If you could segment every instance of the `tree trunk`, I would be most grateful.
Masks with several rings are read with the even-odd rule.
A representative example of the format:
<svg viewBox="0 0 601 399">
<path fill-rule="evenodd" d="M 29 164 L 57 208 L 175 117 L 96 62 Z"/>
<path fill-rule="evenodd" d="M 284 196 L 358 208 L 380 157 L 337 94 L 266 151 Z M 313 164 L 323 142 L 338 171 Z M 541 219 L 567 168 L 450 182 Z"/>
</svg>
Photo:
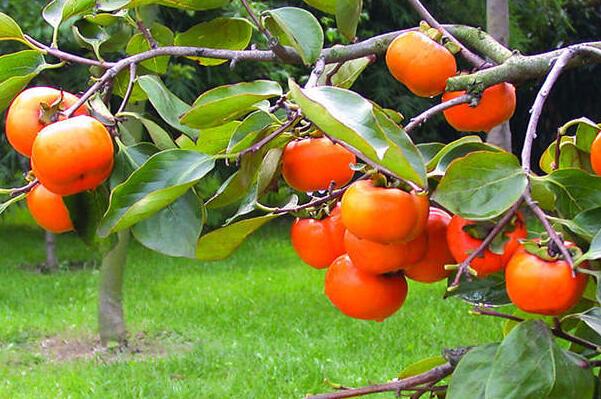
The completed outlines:
<svg viewBox="0 0 601 399">
<path fill-rule="evenodd" d="M 53 233 L 49 232 L 45 232 L 45 238 L 46 260 L 42 266 L 41 271 L 44 273 L 53 272 L 58 269 L 58 262 L 56 254 L 56 237 Z"/>
<path fill-rule="evenodd" d="M 114 247 L 104 254 L 101 267 L 100 278 L 99 303 L 99 312 L 98 319 L 101 344 L 105 346 L 110 342 L 116 342 L 122 345 L 127 345 L 122 301 L 123 281 L 124 271 L 126 263 L 129 238 L 129 230 L 121 230 L 117 235 L 117 242 Z"/>
<path fill-rule="evenodd" d="M 487 0 L 487 32 L 502 44 L 507 46 L 509 41 L 509 13 L 508 0 Z M 487 142 L 497 145 L 511 152 L 512 147 L 511 132 L 509 122 L 506 122 L 490 130 L 487 136 Z"/>
</svg>

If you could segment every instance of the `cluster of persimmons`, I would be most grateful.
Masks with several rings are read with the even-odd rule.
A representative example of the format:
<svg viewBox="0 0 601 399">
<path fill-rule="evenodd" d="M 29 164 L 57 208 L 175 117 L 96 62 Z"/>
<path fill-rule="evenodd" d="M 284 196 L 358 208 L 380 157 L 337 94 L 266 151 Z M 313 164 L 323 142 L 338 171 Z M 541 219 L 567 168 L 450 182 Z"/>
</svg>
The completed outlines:
<svg viewBox="0 0 601 399">
<path fill-rule="evenodd" d="M 325 293 L 333 304 L 346 315 L 360 319 L 382 321 L 397 311 L 405 301 L 408 289 L 406 278 L 425 283 L 431 283 L 447 278 L 451 272 L 444 266 L 463 262 L 478 248 L 494 226 L 493 222 L 473 222 L 430 205 L 427 192 L 417 192 L 407 185 L 375 173 L 367 179 L 358 179 L 346 188 L 340 202 L 328 205 L 311 213 L 309 218 L 297 218 L 291 229 L 292 245 L 301 259 L 314 268 L 326 268 Z M 548 241 L 532 241 L 526 245 L 527 232 L 522 214 L 518 213 L 502 231 L 496 248 L 489 246 L 469 264 L 478 279 L 494 273 L 505 271 L 507 292 L 514 304 L 524 311 L 548 315 L 558 315 L 568 310 L 580 300 L 587 282 L 586 274 L 573 274 L 571 266 L 557 255 L 549 256 Z M 454 55 L 433 37 L 422 31 L 413 31 L 399 36 L 390 44 L 386 56 L 387 65 L 392 75 L 417 96 L 431 97 L 442 94 L 443 103 L 466 93 L 444 91 L 447 79 L 458 74 Z M 283 155 L 283 177 L 293 189 L 308 192 L 326 190 L 347 185 L 355 175 L 351 164 L 356 162 L 355 155 L 317 132 L 288 144 Z M 462 104 L 453 106 L 444 111 L 446 121 L 457 130 L 464 132 L 486 132 L 511 118 L 516 106 L 515 87 L 508 83 L 501 83 L 483 90 L 477 105 Z M 596 141 L 598 159 L 592 159 L 596 172 L 601 174 L 601 134 Z"/>
<path fill-rule="evenodd" d="M 88 107 L 83 105 L 76 110 L 71 118 L 65 118 L 63 112 L 78 102 L 78 98 L 70 93 L 47 87 L 33 87 L 22 92 L 13 100 L 6 114 L 6 136 L 12 147 L 23 156 L 30 158 L 32 171 L 36 179 L 33 187 L 27 194 L 27 205 L 35 221 L 48 232 L 61 233 L 73 230 L 73 225 L 62 196 L 75 194 L 95 188 L 104 182 L 111 174 L 114 161 L 113 144 L 111 136 L 103 124 L 91 116 Z"/>
</svg>

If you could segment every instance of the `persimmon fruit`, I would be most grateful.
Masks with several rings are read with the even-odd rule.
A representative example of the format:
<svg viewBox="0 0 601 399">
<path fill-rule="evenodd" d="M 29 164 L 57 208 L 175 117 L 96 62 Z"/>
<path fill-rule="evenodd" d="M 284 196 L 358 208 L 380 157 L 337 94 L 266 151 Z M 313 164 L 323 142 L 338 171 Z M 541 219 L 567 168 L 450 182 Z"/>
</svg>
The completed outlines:
<svg viewBox="0 0 601 399">
<path fill-rule="evenodd" d="M 63 233 L 73 230 L 73 225 L 68 210 L 64 204 L 62 196 L 55 194 L 48 190 L 42 184 L 38 184 L 26 195 L 26 200 L 27 206 L 32 216 L 38 225 L 49 232 L 56 233 Z"/>
<path fill-rule="evenodd" d="M 477 257 L 472 261 L 470 266 L 477 272 L 478 277 L 482 278 L 490 274 L 501 271 L 505 268 L 509 260 L 520 245 L 518 240 L 527 238 L 527 231 L 521 215 L 518 213 L 515 219 L 513 231 L 503 233 L 507 240 L 503 247 L 503 253 L 499 254 L 492 252 L 489 248 L 484 250 L 482 256 Z M 481 245 L 482 240 L 471 236 L 464 228 L 477 222 L 466 220 L 458 215 L 454 215 L 449 224 L 447 230 L 447 241 L 451 252 L 456 262 L 463 262 L 474 251 Z"/>
<path fill-rule="evenodd" d="M 456 105 L 443 111 L 444 116 L 448 123 L 455 129 L 462 132 L 488 132 L 494 127 L 510 119 L 514 114 L 516 107 L 516 100 L 515 87 L 511 84 L 503 82 L 486 88 L 482 93 L 480 101 L 474 108 L 467 104 L 462 104 Z M 445 92 L 441 98 L 443 103 L 465 94 L 465 91 L 456 91 L 452 92 Z"/>
<path fill-rule="evenodd" d="M 601 132 L 599 132 L 593 143 L 591 147 L 591 162 L 592 168 L 595 173 L 596 174 L 601 176 Z"/>
<path fill-rule="evenodd" d="M 114 162 L 113 145 L 111 136 L 103 124 L 90 116 L 78 116 L 51 124 L 41 130 L 34 142 L 31 161 L 33 173 L 47 189 L 59 195 L 70 195 L 95 188 L 101 184 L 110 176 Z"/>
<path fill-rule="evenodd" d="M 451 220 L 451 216 L 443 210 L 431 206 L 425 231 L 421 234 L 426 237 L 426 247 L 425 256 L 413 263 L 408 265 L 404 268 L 406 277 L 419 282 L 428 283 L 432 283 L 447 278 L 451 273 L 443 267 L 447 265 L 455 262 L 447 241 L 447 230 Z"/>
<path fill-rule="evenodd" d="M 356 162 L 356 156 L 340 145 L 334 143 L 326 137 L 308 138 L 292 141 L 285 147 L 282 158 L 282 174 L 287 184 L 298 191 L 309 192 L 329 189 L 333 181 L 336 188 L 351 182 L 354 173 L 350 165 Z"/>
<path fill-rule="evenodd" d="M 552 260 L 546 260 L 528 252 L 522 245 L 510 259 L 505 272 L 507 293 L 512 302 L 520 309 L 525 312 L 553 316 L 557 316 L 567 311 L 579 302 L 586 287 L 587 281 L 587 274 L 577 272 L 574 277 L 570 266 L 564 259 Z M 574 245 L 570 243 L 565 244 L 569 247 Z M 579 267 L 586 267 L 585 263 Z"/>
<path fill-rule="evenodd" d="M 335 260 L 328 269 L 325 281 L 325 293 L 332 303 L 342 312 L 348 316 L 359 319 L 368 320 L 382 321 L 396 312 L 402 305 L 406 298 L 408 289 L 406 279 L 402 276 L 377 275 L 365 272 L 355 267 L 348 255 L 342 255 Z"/>
<path fill-rule="evenodd" d="M 429 209 L 429 200 L 427 195 L 414 192 L 406 192 L 397 188 L 378 187 L 370 180 L 361 180 L 353 183 L 344 193 L 341 203 L 343 223 L 347 229 L 357 237 L 382 243 L 407 242 L 417 238 L 423 231 L 427 222 Z"/>
<path fill-rule="evenodd" d="M 342 223 L 340 207 L 336 206 L 328 216 L 320 220 L 310 218 L 302 219 L 297 219 L 293 222 L 290 233 L 291 241 L 293 247 L 298 256 L 306 263 L 311 266 L 318 269 L 326 268 L 339 256 L 345 252 L 344 243 L 344 235 L 345 229 Z"/>
<path fill-rule="evenodd" d="M 61 110 L 65 110 L 75 104 L 79 99 L 73 94 L 48 87 L 34 87 L 25 90 L 18 95 L 12 102 L 7 110 L 5 128 L 8 141 L 15 150 L 26 157 L 30 157 L 34 141 L 38 134 L 50 121 L 44 121 L 42 117 L 44 107 L 48 108 L 62 99 L 57 108 Z M 75 116 L 88 114 L 87 106 L 83 105 L 74 112 Z M 58 120 L 65 119 L 58 112 L 54 117 Z"/>
<path fill-rule="evenodd" d="M 412 31 L 400 35 L 391 42 L 386 53 L 386 64 L 391 74 L 414 94 L 424 97 L 430 97 L 438 95 L 444 91 L 447 79 L 455 75 L 457 70 L 456 60 L 451 52 L 425 34 L 416 31 Z"/>
</svg>

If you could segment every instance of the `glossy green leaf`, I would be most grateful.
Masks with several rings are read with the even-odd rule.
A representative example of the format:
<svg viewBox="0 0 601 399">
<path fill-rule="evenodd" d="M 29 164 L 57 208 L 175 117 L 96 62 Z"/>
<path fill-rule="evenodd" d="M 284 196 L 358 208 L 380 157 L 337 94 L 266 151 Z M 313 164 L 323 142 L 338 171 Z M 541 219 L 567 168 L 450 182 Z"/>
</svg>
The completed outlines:
<svg viewBox="0 0 601 399">
<path fill-rule="evenodd" d="M 253 27 L 251 23 L 246 19 L 242 18 L 227 18 L 222 17 L 195 25 L 183 33 L 178 33 L 175 39 L 176 46 L 189 46 L 215 49 L 244 50 L 249 44 L 251 39 Z M 229 60 L 212 59 L 200 57 L 188 57 L 198 61 L 201 65 L 210 66 L 221 65 Z"/>
<path fill-rule="evenodd" d="M 274 81 L 260 80 L 249 82 L 245 82 L 229 85 L 222 86 L 206 91 L 196 99 L 191 109 L 181 117 L 181 122 L 185 125 L 197 128 L 206 128 L 218 126 L 247 114 L 252 108 L 252 106 L 260 101 L 271 98 L 281 96 L 282 92 L 281 86 Z"/>
<path fill-rule="evenodd" d="M 75 230 L 79 237 L 89 246 L 97 246 L 99 242 L 97 234 L 97 229 L 104 214 L 108 208 L 109 192 L 106 186 L 102 185 L 94 190 L 84 192 L 70 196 L 63 197 L 64 202 L 68 209 Z"/>
<path fill-rule="evenodd" d="M 582 118 L 582 123 L 579 123 L 577 128 L 575 142 L 576 147 L 585 152 L 590 154 L 591 147 L 593 142 L 599 133 L 600 131 L 600 126 L 589 120 L 585 118 Z"/>
<path fill-rule="evenodd" d="M 459 362 L 451 378 L 447 394 L 447 399 L 485 399 L 486 384 L 492 370 L 492 363 L 499 346 L 499 344 L 488 344 L 471 349 Z"/>
<path fill-rule="evenodd" d="M 43 57 L 39 52 L 32 50 L 26 50 L 1 56 L 0 57 L 0 112 L 4 111 L 16 95 L 20 93 L 35 76 L 40 72 L 47 67 Z"/>
<path fill-rule="evenodd" d="M 225 152 L 229 142 L 236 129 L 240 126 L 241 122 L 237 121 L 233 121 L 216 127 L 201 129 L 196 143 L 194 147 L 197 151 L 207 154 L 213 155 Z"/>
<path fill-rule="evenodd" d="M 111 38 L 109 34 L 103 27 L 94 26 L 94 31 L 90 34 L 83 34 L 77 25 L 72 25 L 72 31 L 74 36 L 77 41 L 84 47 L 92 49 L 97 59 L 101 60 L 103 59 L 100 53 L 100 47 Z"/>
<path fill-rule="evenodd" d="M 124 97 L 128 87 L 130 79 L 130 73 L 129 69 L 125 69 L 119 72 L 114 80 L 113 87 L 113 94 L 118 96 L 122 98 Z M 139 83 L 139 79 L 140 77 L 149 73 L 149 71 L 146 71 L 141 65 L 137 69 L 137 79 L 130 96 L 129 104 L 148 100 L 148 96 L 142 88 Z"/>
<path fill-rule="evenodd" d="M 149 101 L 150 101 L 163 120 L 176 129 L 192 138 L 196 138 L 198 134 L 197 130 L 184 125 L 179 121 L 179 117 L 190 110 L 190 106 L 173 94 L 164 84 L 160 78 L 156 76 L 147 75 L 138 77 L 138 82 L 140 86 L 148 96 Z"/>
<path fill-rule="evenodd" d="M 439 159 L 434 169 L 431 173 L 431 175 L 440 176 L 444 175 L 451 162 L 468 154 L 479 151 L 501 152 L 503 150 L 487 143 L 471 142 L 466 142 L 461 145 L 451 147 L 442 151 L 442 156 L 438 157 Z"/>
<path fill-rule="evenodd" d="M 258 110 L 247 116 L 241 124 L 237 126 L 230 139 L 227 146 L 227 153 L 236 153 L 251 146 L 262 134 L 267 129 L 271 127 L 276 121 L 272 115 L 264 111 Z"/>
<path fill-rule="evenodd" d="M 177 149 L 163 151 L 154 155 L 130 176 L 127 180 L 116 187 L 111 194 L 110 205 L 99 228 L 99 234 L 103 237 L 109 234 L 129 227 L 151 216 L 168 205 L 172 203 L 214 168 L 214 161 L 212 157 L 193 151 Z"/>
<path fill-rule="evenodd" d="M 128 7 L 132 8 L 141 6 L 154 4 L 159 5 L 186 10 L 197 11 L 209 10 L 211 9 L 220 8 L 228 4 L 231 0 L 131 0 Z"/>
<path fill-rule="evenodd" d="M 328 76 L 332 86 L 349 89 L 372 61 L 369 56 L 351 60 L 343 63 L 341 67 L 336 64 L 327 64 L 323 72 L 318 80 L 318 86 L 324 86 L 328 81 Z"/>
<path fill-rule="evenodd" d="M 513 154 L 503 152 L 477 151 L 469 154 L 452 162 L 433 195 L 432 199 L 453 213 L 470 220 L 487 220 L 499 216 L 507 210 L 520 198 L 527 186 L 527 178 L 518 160 Z"/>
<path fill-rule="evenodd" d="M 326 13 L 334 15 L 336 12 L 336 4 L 337 0 L 303 0 L 305 3 L 317 9 Z"/>
<path fill-rule="evenodd" d="M 587 252 L 583 254 L 583 256 L 577 261 L 592 260 L 601 259 L 601 230 L 599 230 L 592 240 L 589 248 Z"/>
<path fill-rule="evenodd" d="M 26 41 L 24 37 L 21 29 L 17 23 L 9 16 L 5 14 L 0 12 L 0 41 L 7 40 L 12 40 L 24 42 Z"/>
<path fill-rule="evenodd" d="M 398 379 L 402 379 L 410 377 L 424 373 L 434 368 L 442 365 L 448 362 L 444 357 L 440 356 L 435 356 L 420 360 L 408 366 L 401 371 L 397 377 Z"/>
<path fill-rule="evenodd" d="M 483 278 L 473 278 L 469 282 L 463 275 L 460 281 L 460 284 L 457 288 L 445 293 L 445 298 L 456 296 L 466 302 L 474 305 L 497 306 L 503 306 L 512 303 L 506 292 L 504 273 L 495 273 Z M 450 284 L 453 278 L 450 278 L 448 282 Z"/>
<path fill-rule="evenodd" d="M 85 20 L 93 24 L 106 27 L 106 26 L 110 26 L 120 21 L 124 18 L 127 13 L 127 10 L 122 10 L 116 13 L 101 13 L 86 15 L 84 17 Z"/>
<path fill-rule="evenodd" d="M 130 112 L 126 112 L 124 115 L 135 118 L 141 122 L 146 129 L 152 141 L 156 146 L 159 150 L 163 150 L 168 149 L 177 148 L 177 146 L 168 132 L 163 129 L 163 128 L 153 121 L 137 113 Z"/>
<path fill-rule="evenodd" d="M 263 15 L 265 25 L 277 38 L 281 44 L 292 46 L 298 53 L 301 58 L 306 65 L 310 65 L 316 61 L 320 55 L 324 42 L 324 36 L 323 31 L 317 19 L 309 12 L 303 9 L 292 7 L 284 7 L 267 11 Z"/>
<path fill-rule="evenodd" d="M 572 219 L 579 213 L 592 208 L 601 207 L 601 177 L 592 175 L 578 169 L 560 169 L 541 179 L 556 196 L 556 209 L 562 218 Z"/>
<path fill-rule="evenodd" d="M 26 198 L 26 193 L 22 193 L 5 201 L 0 203 L 0 216 L 5 211 L 12 205 Z"/>
<path fill-rule="evenodd" d="M 129 5 L 129 4 L 131 0 L 96 0 L 96 8 L 101 11 L 104 11 L 109 12 L 116 11 Z"/>
<path fill-rule="evenodd" d="M 179 257 L 195 258 L 196 245 L 203 227 L 202 216 L 202 204 L 195 194 L 190 190 L 174 202 L 161 210 L 151 217 L 136 224 L 132 227 L 132 234 L 142 245 L 157 252 L 170 256 Z"/>
<path fill-rule="evenodd" d="M 129 146 L 125 146 L 118 143 L 119 147 L 119 150 L 116 155 L 114 167 L 110 179 L 110 187 L 113 188 L 122 183 L 137 169 L 143 165 L 150 157 L 158 152 L 158 149 L 153 145 L 149 143 L 139 143 Z"/>
<path fill-rule="evenodd" d="M 95 0 L 53 0 L 45 6 L 42 12 L 43 18 L 54 28 L 55 36 L 61 23 L 72 17 L 81 15 L 91 13 L 95 5 L 96 5 Z"/>
<path fill-rule="evenodd" d="M 159 47 L 172 46 L 174 41 L 174 33 L 167 27 L 158 23 L 154 23 L 150 28 L 150 33 L 157 43 Z M 139 33 L 131 37 L 126 47 L 126 52 L 128 55 L 132 55 L 144 52 L 150 50 L 152 47 L 143 34 Z M 169 62 L 169 56 L 161 56 L 142 61 L 140 64 L 152 72 L 160 74 L 164 74 L 167 70 Z"/>
<path fill-rule="evenodd" d="M 578 214 L 571 221 L 578 226 L 578 231 L 574 231 L 578 233 L 582 232 L 585 233 L 585 238 L 589 240 L 593 238 L 601 228 L 601 207 L 598 207 L 589 209 Z"/>
<path fill-rule="evenodd" d="M 536 178 L 531 178 L 531 193 L 534 200 L 540 205 L 542 209 L 550 211 L 554 210 L 556 197 L 554 193 L 543 180 Z"/>
<path fill-rule="evenodd" d="M 482 143 L 482 139 L 478 136 L 464 136 L 459 139 L 447 144 L 434 155 L 430 159 L 427 163 L 427 169 L 429 172 L 435 169 L 441 158 L 445 156 L 447 153 L 451 152 L 455 149 L 464 145 L 471 143 Z"/>
<path fill-rule="evenodd" d="M 354 40 L 363 5 L 363 0 L 336 0 L 336 21 L 338 30 L 350 41 Z"/>
<path fill-rule="evenodd" d="M 424 188 L 427 184 L 424 161 L 421 155 L 404 130 L 397 125 L 368 101 L 356 93 L 345 89 L 330 87 L 318 87 L 307 89 L 302 89 L 290 80 L 291 98 L 301 106 L 304 115 L 314 123 L 318 128 L 329 136 L 342 142 L 360 152 L 370 161 L 384 168 L 397 176 L 414 182 Z"/>
<path fill-rule="evenodd" d="M 198 242 L 196 250 L 196 257 L 201 260 L 208 261 L 219 260 L 224 259 L 231 255 L 242 243 L 247 237 L 268 222 L 278 217 L 280 215 L 266 215 L 264 216 L 243 220 L 213 231 L 201 237 Z"/>
<path fill-rule="evenodd" d="M 561 138 L 559 164 L 555 168 L 556 145 L 556 141 L 553 142 L 542 155 L 539 161 L 539 165 L 544 172 L 548 173 L 552 173 L 554 169 L 575 168 L 580 168 L 591 172 L 590 155 L 586 152 L 581 150 L 575 145 L 576 138 L 572 136 L 564 136 Z"/>
<path fill-rule="evenodd" d="M 582 313 L 574 314 L 568 317 L 579 319 L 581 320 L 600 336 L 601 334 L 601 307 L 594 307 Z"/>
<path fill-rule="evenodd" d="M 431 143 L 423 143 L 417 144 L 417 147 L 425 161 L 426 165 L 445 147 L 445 144 L 438 142 L 433 142 Z"/>
</svg>

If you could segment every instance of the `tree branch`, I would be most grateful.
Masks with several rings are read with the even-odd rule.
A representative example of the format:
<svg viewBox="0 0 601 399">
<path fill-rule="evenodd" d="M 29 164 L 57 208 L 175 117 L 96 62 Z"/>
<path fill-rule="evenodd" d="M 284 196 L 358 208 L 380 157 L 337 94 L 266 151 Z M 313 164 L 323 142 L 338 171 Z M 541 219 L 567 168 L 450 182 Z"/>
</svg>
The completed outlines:
<svg viewBox="0 0 601 399">
<path fill-rule="evenodd" d="M 471 102 L 475 97 L 469 94 L 464 94 L 464 95 L 454 98 L 446 102 L 444 102 L 430 108 L 419 115 L 411 119 L 409 123 L 403 129 L 409 134 L 416 128 L 420 126 L 428 120 L 433 116 L 447 109 L 457 105 Z"/>
<path fill-rule="evenodd" d="M 44 44 L 39 42 L 28 35 L 24 35 L 25 39 L 35 47 L 39 48 L 41 50 L 45 53 L 53 56 L 59 59 L 64 61 L 82 64 L 86 65 L 97 66 L 106 69 L 113 67 L 116 63 L 95 60 L 68 53 L 55 48 L 50 47 Z"/>
<path fill-rule="evenodd" d="M 469 62 L 477 68 L 480 69 L 488 64 L 486 61 L 468 49 L 437 21 L 427 9 L 423 5 L 420 0 L 407 0 L 410 4 L 427 23 L 434 28 L 442 31 L 447 38 L 461 48 L 460 54 Z"/>
<path fill-rule="evenodd" d="M 150 31 L 146 26 L 142 20 L 137 20 L 136 23 L 138 29 L 142 34 L 145 38 L 149 45 L 150 45 L 151 49 L 155 49 L 159 47 L 157 42 L 152 35 Z"/>
<path fill-rule="evenodd" d="M 306 399 L 336 399 L 349 398 L 384 392 L 396 392 L 415 388 L 425 384 L 429 384 L 434 382 L 438 382 L 453 372 L 454 366 L 449 363 L 447 363 L 424 373 L 411 377 L 388 383 L 375 385 L 359 388 L 348 389 L 337 392 L 307 396 Z"/>
<path fill-rule="evenodd" d="M 25 194 L 31 191 L 34 187 L 38 185 L 39 183 L 38 179 L 36 178 L 27 184 L 21 187 L 12 188 L 6 189 L 1 189 L 0 187 L 0 195 L 5 194 L 7 194 L 12 197 L 15 197 L 21 194 Z"/>
<path fill-rule="evenodd" d="M 121 104 L 117 110 L 116 114 L 123 112 L 128 103 L 134 88 L 135 84 L 137 68 L 137 64 L 133 62 L 130 66 L 130 75 L 128 85 Z"/>
<path fill-rule="evenodd" d="M 490 35 L 481 29 L 462 25 L 444 25 L 444 27 L 464 44 L 473 49 L 478 53 L 484 55 L 497 64 L 502 64 L 513 55 L 512 51 L 504 46 Z"/>
</svg>

